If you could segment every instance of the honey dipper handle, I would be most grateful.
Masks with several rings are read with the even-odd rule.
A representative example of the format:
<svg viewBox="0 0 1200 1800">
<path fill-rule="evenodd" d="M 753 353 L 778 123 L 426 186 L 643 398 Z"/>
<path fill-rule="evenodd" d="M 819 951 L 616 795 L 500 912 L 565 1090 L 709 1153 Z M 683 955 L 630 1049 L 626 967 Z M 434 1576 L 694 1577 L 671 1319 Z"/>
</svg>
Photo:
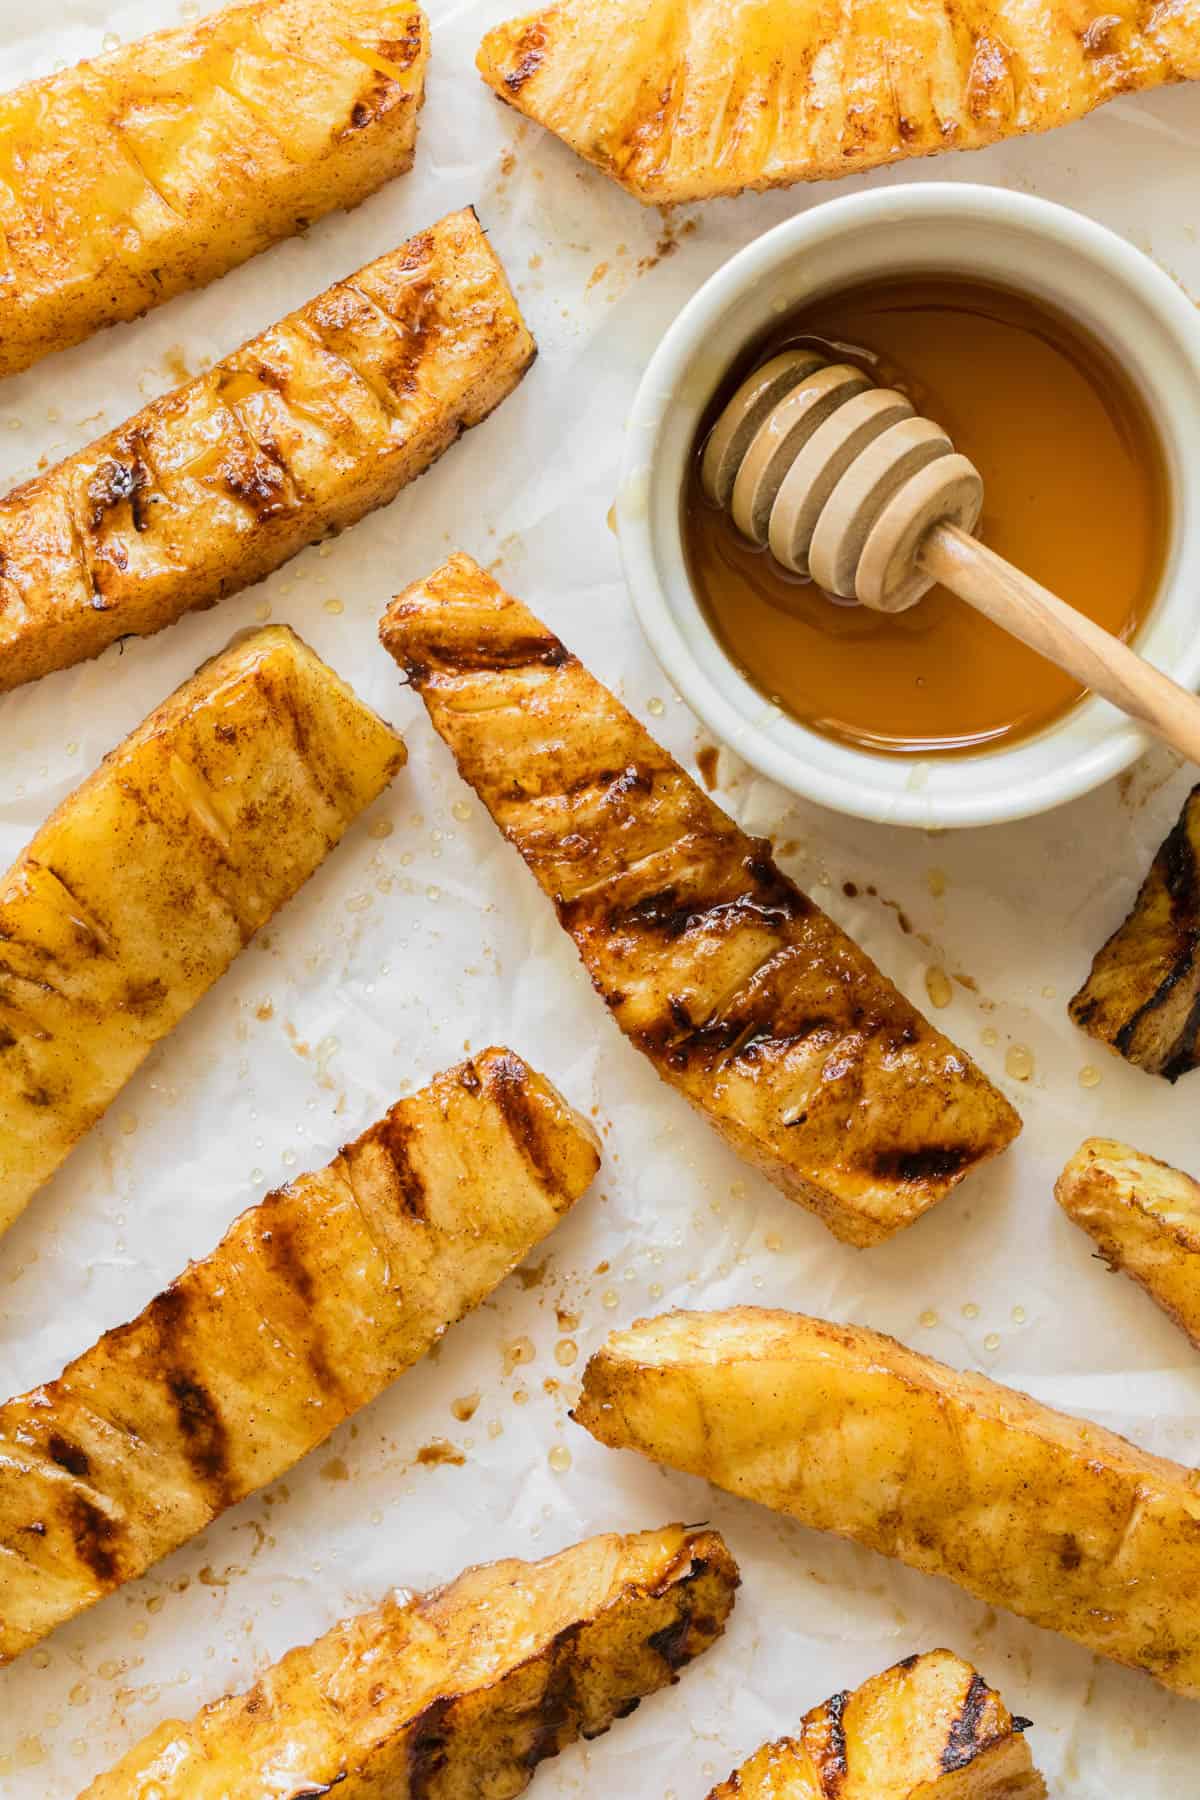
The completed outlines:
<svg viewBox="0 0 1200 1800">
<path fill-rule="evenodd" d="M 945 524 L 935 527 L 922 542 L 917 558 L 926 572 L 968 604 L 1110 702 L 1194 763 L 1200 763 L 1200 700 L 1140 656 L 1137 652 L 956 526 Z"/>
</svg>

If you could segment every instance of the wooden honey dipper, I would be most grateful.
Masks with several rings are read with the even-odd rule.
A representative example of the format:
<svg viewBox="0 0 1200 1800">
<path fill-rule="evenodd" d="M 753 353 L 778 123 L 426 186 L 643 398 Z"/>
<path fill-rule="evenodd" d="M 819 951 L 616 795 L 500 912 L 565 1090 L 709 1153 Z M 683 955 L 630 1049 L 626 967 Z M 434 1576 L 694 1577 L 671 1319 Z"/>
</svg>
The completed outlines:
<svg viewBox="0 0 1200 1800">
<path fill-rule="evenodd" d="M 903 393 L 878 387 L 858 368 L 798 347 L 776 356 L 752 372 L 725 407 L 704 447 L 701 479 L 709 500 L 731 512 L 738 529 L 792 572 L 813 579 L 824 591 L 887 613 L 913 607 L 937 582 L 1193 761 L 1200 762 L 1200 701 L 1121 641 L 973 537 L 983 509 L 983 481 L 978 471 L 934 422 L 920 417 Z"/>
</svg>

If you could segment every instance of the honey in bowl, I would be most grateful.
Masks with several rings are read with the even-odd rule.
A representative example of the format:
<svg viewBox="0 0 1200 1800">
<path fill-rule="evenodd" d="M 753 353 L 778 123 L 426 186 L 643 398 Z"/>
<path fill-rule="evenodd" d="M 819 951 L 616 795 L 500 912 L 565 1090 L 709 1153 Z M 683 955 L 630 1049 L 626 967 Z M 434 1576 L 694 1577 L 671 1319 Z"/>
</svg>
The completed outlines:
<svg viewBox="0 0 1200 1800">
<path fill-rule="evenodd" d="M 946 432 L 984 477 L 985 511 L 977 533 L 988 545 L 1110 631 L 1132 640 L 1153 604 L 1164 566 L 1169 524 L 1168 481 L 1159 437 L 1136 388 L 1112 355 L 1077 324 L 1030 296 L 955 276 L 914 275 L 822 297 L 787 319 L 729 375 L 702 425 L 683 502 L 684 539 L 692 585 L 725 651 L 763 693 L 807 726 L 855 747 L 898 755 L 952 754 L 1001 747 L 1040 731 L 1065 715 L 1084 695 L 1079 683 L 938 587 L 909 611 L 886 614 L 830 597 L 741 536 L 730 515 L 704 497 L 699 474 L 704 440 L 748 369 L 791 347 L 813 348 L 833 362 L 858 364 L 879 386 L 898 389 Z"/>
</svg>

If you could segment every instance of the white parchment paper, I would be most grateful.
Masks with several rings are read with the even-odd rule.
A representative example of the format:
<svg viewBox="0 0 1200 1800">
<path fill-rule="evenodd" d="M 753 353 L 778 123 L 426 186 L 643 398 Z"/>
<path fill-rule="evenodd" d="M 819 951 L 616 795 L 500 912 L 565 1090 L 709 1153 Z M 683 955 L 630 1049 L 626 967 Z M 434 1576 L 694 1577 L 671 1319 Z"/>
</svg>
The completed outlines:
<svg viewBox="0 0 1200 1800">
<path fill-rule="evenodd" d="M 710 1517 L 727 1533 L 746 1578 L 730 1635 L 670 1693 L 536 1776 L 536 1795 L 698 1800 L 760 1741 L 792 1727 L 808 1706 L 911 1652 L 945 1643 L 979 1662 L 1015 1709 L 1036 1720 L 1036 1752 L 1057 1796 L 1177 1800 L 1196 1791 L 1197 1710 L 1151 1684 L 929 1580 L 596 1445 L 566 1417 L 582 1361 L 613 1325 L 672 1305 L 779 1304 L 864 1323 L 1111 1425 L 1158 1452 L 1197 1460 L 1200 1358 L 1132 1284 L 1107 1275 L 1050 1198 L 1055 1173 L 1086 1133 L 1114 1131 L 1183 1166 L 1200 1167 L 1196 1075 L 1174 1091 L 1109 1059 L 1068 1024 L 1064 1003 L 1125 907 L 1186 792 L 1188 775 L 1157 752 L 1123 782 L 1043 821 L 937 838 L 846 821 L 792 800 L 721 756 L 719 797 L 745 825 L 776 838 L 783 862 L 921 1005 L 930 965 L 962 977 L 939 1020 L 1014 1097 L 1028 1125 L 1017 1149 L 893 1244 L 861 1255 L 844 1248 L 727 1152 L 616 1032 L 534 884 L 465 789 L 375 636 L 389 596 L 460 546 L 495 568 L 691 767 L 703 738 L 638 638 L 609 528 L 624 415 L 650 351 L 685 299 L 733 250 L 833 189 L 800 190 L 661 217 L 640 207 L 495 101 L 473 74 L 474 48 L 505 0 L 431 0 L 435 55 L 416 168 L 351 216 L 332 218 L 213 286 L 7 382 L 0 393 L 0 478 L 6 487 L 83 443 L 336 279 L 457 206 L 476 202 L 541 344 L 541 360 L 517 395 L 390 508 L 219 609 L 0 701 L 0 867 L 125 731 L 235 631 L 267 616 L 290 622 L 409 738 L 410 766 L 307 888 L 149 1063 L 0 1247 L 0 1393 L 26 1390 L 143 1304 L 272 1185 L 326 1161 L 338 1145 L 469 1047 L 511 1041 L 602 1125 L 604 1173 L 524 1281 L 515 1279 L 416 1370 L 275 1488 L 223 1518 L 201 1539 L 0 1674 L 0 1795 L 9 1800 L 66 1800 L 163 1717 L 189 1714 L 396 1584 L 418 1589 L 495 1555 L 542 1555 L 596 1531 Z M 1117 228 L 1199 295 L 1200 93 L 1178 90 L 1112 107 L 1064 133 L 867 178 L 988 180 L 1067 202 Z M 7 85 L 180 18 L 170 0 L 0 0 L 0 81 Z M 466 1460 L 425 1466 L 418 1452 L 442 1439 Z M 1005 1074 L 1013 1046 L 1032 1053 L 1027 1082 Z M 452 1403 L 479 1396 L 465 1423 Z"/>
</svg>

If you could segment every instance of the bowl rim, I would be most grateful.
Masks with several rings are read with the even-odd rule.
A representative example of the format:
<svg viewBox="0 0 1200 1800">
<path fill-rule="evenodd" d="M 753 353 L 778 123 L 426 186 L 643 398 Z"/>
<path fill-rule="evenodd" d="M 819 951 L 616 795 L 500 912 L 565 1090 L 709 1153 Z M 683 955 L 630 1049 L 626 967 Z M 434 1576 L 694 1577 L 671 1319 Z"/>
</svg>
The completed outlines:
<svg viewBox="0 0 1200 1800">
<path fill-rule="evenodd" d="M 1200 378 L 1200 312 L 1157 263 L 1110 228 L 1055 201 L 992 185 L 953 181 L 919 181 L 828 199 L 766 232 L 723 263 L 685 304 L 658 345 L 641 379 L 627 423 L 616 510 L 621 560 L 635 615 L 663 671 L 704 725 L 759 772 L 788 790 L 840 812 L 882 823 L 930 829 L 970 827 L 1025 819 L 1080 797 L 1128 768 L 1154 740 L 1107 702 L 1091 695 L 1046 730 L 1007 749 L 967 753 L 952 760 L 961 769 L 986 760 L 993 765 L 1034 745 L 1051 742 L 1067 725 L 1083 720 L 1092 727 L 1094 740 L 1056 760 L 1048 755 L 1045 771 L 1004 792 L 939 794 L 933 807 L 916 780 L 900 792 L 869 780 L 871 766 L 918 769 L 892 757 L 875 756 L 812 731 L 761 697 L 763 719 L 784 716 L 800 737 L 819 745 L 827 768 L 774 741 L 762 724 L 755 728 L 702 665 L 677 622 L 656 553 L 652 472 L 648 460 L 682 380 L 711 329 L 765 276 L 798 259 L 822 239 L 872 227 L 960 215 L 1055 243 L 1081 261 L 1102 264 L 1135 298 L 1158 315 L 1171 337 L 1185 348 Z M 1170 660 L 1168 672 L 1187 689 L 1200 687 L 1200 616 L 1197 629 Z M 734 679 L 747 681 L 704 624 Z M 1190 537 L 1181 516 L 1173 533 L 1177 551 Z"/>
</svg>

